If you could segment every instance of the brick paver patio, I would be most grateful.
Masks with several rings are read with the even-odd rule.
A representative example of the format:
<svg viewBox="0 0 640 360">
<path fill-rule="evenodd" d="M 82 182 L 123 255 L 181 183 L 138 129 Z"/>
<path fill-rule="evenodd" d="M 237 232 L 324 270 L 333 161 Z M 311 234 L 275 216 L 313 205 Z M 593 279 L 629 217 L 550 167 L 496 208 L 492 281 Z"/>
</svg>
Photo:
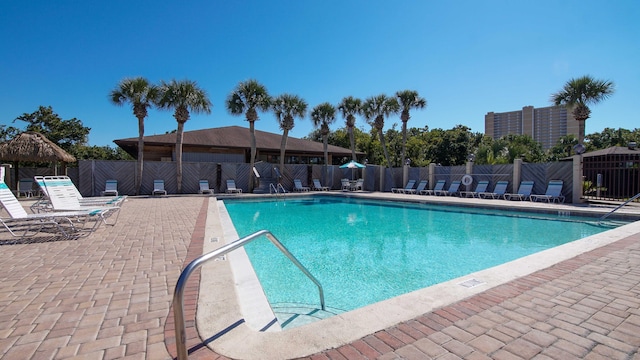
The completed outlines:
<svg viewBox="0 0 640 360">
<path fill-rule="evenodd" d="M 174 287 L 182 265 L 201 253 L 208 197 L 132 198 L 124 205 L 117 226 L 102 227 L 88 238 L 0 246 L 0 359 L 169 359 L 175 354 L 170 306 Z M 308 357 L 308 359 L 568 359 L 640 359 L 640 233 L 569 260 L 364 338 L 347 345 Z M 201 344 L 190 320 L 187 332 L 191 359 L 224 359 Z M 192 286 L 185 296 L 185 303 L 195 304 L 197 286 Z M 187 319 L 193 319 L 193 307 L 187 309 Z M 193 277 L 189 284 L 197 284 Z"/>
</svg>

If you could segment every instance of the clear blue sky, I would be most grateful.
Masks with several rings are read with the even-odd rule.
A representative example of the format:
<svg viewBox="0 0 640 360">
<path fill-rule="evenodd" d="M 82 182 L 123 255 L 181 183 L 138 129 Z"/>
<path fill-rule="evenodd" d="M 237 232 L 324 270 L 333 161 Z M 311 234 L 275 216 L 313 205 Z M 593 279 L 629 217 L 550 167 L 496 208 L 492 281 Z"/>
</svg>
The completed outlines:
<svg viewBox="0 0 640 360">
<path fill-rule="evenodd" d="M 325 0 L 214 1 L 118 0 L 102 1 L 36 0 L 28 1 L 3 1 L 0 7 L 0 124 L 10 124 L 19 115 L 36 111 L 39 105 L 50 106 L 64 119 L 76 117 L 91 129 L 89 144 L 114 146 L 113 139 L 137 137 L 137 122 L 129 106 L 117 107 L 108 102 L 108 93 L 125 77 L 145 76 L 149 81 L 192 79 L 206 90 L 214 106 L 211 115 L 193 115 L 185 126 L 185 131 L 229 125 L 249 126 L 243 117 L 229 115 L 223 101 L 239 82 L 253 78 L 265 85 L 272 96 L 288 92 L 305 98 L 310 109 L 322 102 L 336 104 L 347 95 L 364 98 L 382 93 L 392 96 L 397 90 L 415 90 L 428 101 L 427 109 L 414 112 L 408 126 L 448 129 L 460 123 L 477 132 L 484 132 L 484 115 L 490 111 L 500 112 L 518 110 L 527 105 L 542 107 L 550 105 L 549 98 L 571 78 L 587 75 L 616 82 L 616 93 L 606 101 L 592 107 L 592 116 L 587 122 L 586 133 L 598 132 L 607 127 L 637 129 L 640 81 L 640 1 L 512 0 L 431 1 Z M 177 127 L 171 111 L 153 111 L 146 120 L 146 135 L 162 134 Z M 273 114 L 261 114 L 255 129 L 280 133 Z M 290 136 L 303 137 L 312 131 L 311 119 L 298 119 Z M 397 116 L 386 120 L 387 127 L 400 122 Z M 357 118 L 357 127 L 369 129 L 364 119 Z M 332 128 L 344 127 L 344 120 L 339 116 Z"/>
</svg>

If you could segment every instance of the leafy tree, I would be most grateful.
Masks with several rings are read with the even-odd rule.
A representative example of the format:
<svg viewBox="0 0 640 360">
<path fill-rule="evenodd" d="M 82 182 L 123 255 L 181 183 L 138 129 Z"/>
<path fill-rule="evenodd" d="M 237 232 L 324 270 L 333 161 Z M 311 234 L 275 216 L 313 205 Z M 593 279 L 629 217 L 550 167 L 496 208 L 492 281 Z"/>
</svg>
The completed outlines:
<svg viewBox="0 0 640 360">
<path fill-rule="evenodd" d="M 178 193 L 182 193 L 182 146 L 184 125 L 190 117 L 190 112 L 195 113 L 211 113 L 211 103 L 205 91 L 198 86 L 196 82 L 188 80 L 182 80 L 180 81 L 172 80 L 168 83 L 163 81 L 160 86 L 160 91 L 158 103 L 159 107 L 165 109 L 175 109 L 174 116 L 177 122 L 176 145 L 177 175 L 177 187 Z"/>
<path fill-rule="evenodd" d="M 474 161 L 478 164 L 506 164 L 513 163 L 514 159 L 521 158 L 524 162 L 534 163 L 543 162 L 548 160 L 546 153 L 542 150 L 542 145 L 536 141 L 529 135 L 516 135 L 510 134 L 494 140 L 490 137 L 482 137 L 482 138 L 475 152 L 476 157 Z"/>
<path fill-rule="evenodd" d="M 342 99 L 342 101 L 338 105 L 338 109 L 342 114 L 348 129 L 350 142 L 350 148 L 352 152 L 352 160 L 356 161 L 354 129 L 356 120 L 355 115 L 361 114 L 362 108 L 362 102 L 360 99 L 349 96 Z"/>
<path fill-rule="evenodd" d="M 0 143 L 2 143 L 12 139 L 13 138 L 21 132 L 18 128 L 12 126 L 0 125 Z"/>
<path fill-rule="evenodd" d="M 587 148 L 588 151 L 603 149 L 613 146 L 627 146 L 631 142 L 640 142 L 640 129 L 634 129 L 633 131 L 621 128 L 616 129 L 610 128 L 605 128 L 602 132 L 590 134 L 586 136 Z"/>
<path fill-rule="evenodd" d="M 405 163 L 406 154 L 407 132 L 407 123 L 410 118 L 410 109 L 424 109 L 427 105 L 427 100 L 419 96 L 417 91 L 409 90 L 405 90 L 396 92 L 396 96 L 398 100 L 401 107 L 402 133 L 402 147 L 401 164 Z"/>
<path fill-rule="evenodd" d="M 53 110 L 51 106 L 40 106 L 38 110 L 30 114 L 26 113 L 16 118 L 14 121 L 23 121 L 27 123 L 25 131 L 32 131 L 41 133 L 50 140 L 58 145 L 66 151 L 73 155 L 77 146 L 86 145 L 89 133 L 91 129 L 83 125 L 81 120 L 75 118 L 64 120 L 57 114 Z"/>
<path fill-rule="evenodd" d="M 336 121 L 335 114 L 336 110 L 333 105 L 327 102 L 320 104 L 313 108 L 311 114 L 311 118 L 313 123 L 316 128 L 319 128 L 323 139 L 324 159 L 324 170 L 323 182 L 327 182 L 326 175 L 326 168 L 328 164 L 328 136 L 330 132 L 329 125 Z"/>
<path fill-rule="evenodd" d="M 255 80 L 248 80 L 239 83 L 235 89 L 228 95 L 226 102 L 226 109 L 233 115 L 240 115 L 244 113 L 249 125 L 251 146 L 250 165 L 252 169 L 255 163 L 256 151 L 255 126 L 255 122 L 258 118 L 257 110 L 266 111 L 270 110 L 271 99 L 265 87 Z M 249 191 L 253 193 L 254 173 L 250 171 Z"/>
<path fill-rule="evenodd" d="M 392 166 L 396 167 L 404 165 L 402 158 L 403 144 L 403 140 L 402 133 L 396 129 L 397 124 L 393 124 L 391 128 L 384 132 L 384 136 Z"/>
<path fill-rule="evenodd" d="M 551 95 L 551 102 L 557 105 L 562 105 L 573 108 L 572 113 L 574 117 L 579 123 L 578 141 L 581 145 L 584 141 L 585 131 L 585 122 L 590 116 L 591 111 L 587 105 L 596 104 L 606 99 L 614 93 L 614 82 L 607 80 L 598 80 L 588 75 L 582 77 L 569 80 L 560 91 Z"/>
<path fill-rule="evenodd" d="M 284 170 L 285 152 L 288 135 L 288 133 L 294 126 L 294 118 L 297 117 L 304 118 L 306 114 L 307 104 L 303 99 L 296 95 L 284 94 L 273 99 L 271 107 L 275 114 L 280 127 L 283 131 L 283 135 L 281 140 L 280 157 L 280 173 L 284 175 Z"/>
<path fill-rule="evenodd" d="M 146 79 L 141 76 L 136 78 L 124 78 L 110 94 L 110 100 L 113 104 L 121 106 L 129 102 L 132 106 L 134 115 L 138 120 L 138 147 L 137 170 L 135 181 L 135 188 L 136 194 L 139 194 L 141 185 L 143 170 L 144 140 L 144 120 L 148 114 L 148 109 L 156 103 L 159 94 L 158 87 L 152 84 Z"/>
<path fill-rule="evenodd" d="M 427 157 L 431 159 L 435 163 L 446 166 L 461 165 L 466 163 L 469 154 L 473 153 L 472 142 L 472 136 L 469 128 L 462 125 L 458 125 L 449 130 L 444 130 L 439 128 L 431 130 L 427 136 L 427 141 L 428 145 L 427 152 Z"/>
<path fill-rule="evenodd" d="M 392 114 L 396 114 L 399 110 L 399 105 L 396 99 L 388 97 L 382 93 L 381 95 L 370 97 L 363 102 L 362 112 L 365 118 L 370 125 L 377 130 L 380 142 L 384 153 L 387 166 L 391 173 L 392 169 L 392 165 L 386 145 L 383 132 L 384 124 L 384 118 Z"/>
<path fill-rule="evenodd" d="M 556 143 L 549 151 L 549 160 L 554 161 L 573 155 L 573 147 L 578 144 L 578 140 L 574 134 L 569 134 L 559 138 Z"/>
<path fill-rule="evenodd" d="M 131 156 L 119 147 L 114 148 L 109 146 L 79 146 L 76 154 L 74 154 L 77 159 L 89 159 L 112 160 L 134 160 Z"/>
</svg>

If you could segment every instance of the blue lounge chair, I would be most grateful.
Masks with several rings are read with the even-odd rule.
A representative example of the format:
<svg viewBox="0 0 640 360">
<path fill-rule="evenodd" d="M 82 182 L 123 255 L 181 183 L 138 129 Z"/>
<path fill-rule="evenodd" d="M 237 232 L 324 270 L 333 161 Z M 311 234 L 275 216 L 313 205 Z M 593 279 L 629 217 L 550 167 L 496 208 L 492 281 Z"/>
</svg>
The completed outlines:
<svg viewBox="0 0 640 360">
<path fill-rule="evenodd" d="M 313 187 L 312 189 L 316 191 L 329 191 L 329 187 L 325 186 L 322 186 L 319 179 L 313 179 Z"/>
<path fill-rule="evenodd" d="M 105 186 L 105 190 L 101 192 L 102 197 L 103 196 L 110 196 L 108 195 L 114 196 L 118 196 L 117 184 L 117 180 L 106 180 Z"/>
<path fill-rule="evenodd" d="M 393 193 L 406 193 L 411 192 L 411 191 L 415 185 L 416 181 L 414 180 L 409 180 L 404 188 L 392 188 L 391 191 Z"/>
<path fill-rule="evenodd" d="M 488 199 L 486 198 L 497 199 L 502 198 L 506 192 L 508 184 L 508 181 L 498 181 L 495 186 L 493 192 L 482 192 L 478 194 L 480 198 Z"/>
<path fill-rule="evenodd" d="M 505 193 L 502 197 L 506 200 L 519 200 L 521 201 L 529 199 L 532 190 L 534 185 L 534 181 L 522 181 L 518 190 L 516 193 Z"/>
<path fill-rule="evenodd" d="M 475 198 L 476 197 L 480 198 L 480 193 L 485 193 L 488 187 L 489 181 L 479 181 L 476 186 L 475 191 L 464 191 L 460 192 L 460 196 L 463 197 L 471 197 Z"/>
<path fill-rule="evenodd" d="M 154 180 L 154 188 L 152 192 L 152 195 L 167 195 L 167 193 L 164 186 L 164 180 Z"/>
<path fill-rule="evenodd" d="M 294 179 L 294 189 L 292 190 L 299 192 L 306 192 L 310 191 L 310 188 L 302 185 L 301 180 L 299 179 Z"/>
<path fill-rule="evenodd" d="M 436 191 L 442 191 L 444 188 L 446 182 L 443 180 L 438 180 L 436 184 L 432 190 L 428 189 L 420 191 L 419 194 L 424 195 L 431 195 L 435 194 Z"/>
<path fill-rule="evenodd" d="M 459 193 L 459 188 L 461 184 L 461 181 L 453 181 L 450 185 L 448 190 L 444 190 L 434 191 L 434 194 L 438 196 L 451 196 Z"/>
<path fill-rule="evenodd" d="M 547 190 L 544 195 L 531 194 L 529 199 L 533 202 L 540 201 L 553 202 L 557 201 L 559 202 L 564 202 L 565 198 L 562 194 L 563 182 L 562 180 L 551 180 L 548 184 Z"/>
<path fill-rule="evenodd" d="M 199 180 L 199 193 L 202 194 L 214 194 L 214 189 L 209 188 L 209 184 L 208 180 L 204 179 L 206 180 Z"/>
<path fill-rule="evenodd" d="M 33 195 L 33 179 L 28 178 L 24 178 L 19 180 L 18 189 L 18 196 L 23 195 L 26 197 L 32 197 Z"/>
<path fill-rule="evenodd" d="M 226 193 L 242 193 L 242 189 L 236 187 L 235 181 L 233 179 L 229 179 L 226 181 L 227 187 Z"/>
<path fill-rule="evenodd" d="M 404 193 L 417 194 L 418 194 L 424 190 L 428 184 L 428 181 L 426 180 L 421 180 L 418 184 L 418 186 L 414 189 L 412 189 Z"/>
</svg>

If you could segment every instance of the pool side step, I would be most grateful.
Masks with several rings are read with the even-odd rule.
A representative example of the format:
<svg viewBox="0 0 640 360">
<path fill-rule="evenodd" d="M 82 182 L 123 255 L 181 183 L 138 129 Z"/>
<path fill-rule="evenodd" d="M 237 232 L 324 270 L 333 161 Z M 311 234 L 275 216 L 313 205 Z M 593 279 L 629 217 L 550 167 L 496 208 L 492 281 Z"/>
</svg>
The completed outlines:
<svg viewBox="0 0 640 360">
<path fill-rule="evenodd" d="M 342 313 L 344 310 L 327 307 L 324 311 L 318 307 L 318 304 L 285 303 L 277 303 L 271 305 L 272 308 L 283 330 L 284 330 L 304 325 Z"/>
</svg>

